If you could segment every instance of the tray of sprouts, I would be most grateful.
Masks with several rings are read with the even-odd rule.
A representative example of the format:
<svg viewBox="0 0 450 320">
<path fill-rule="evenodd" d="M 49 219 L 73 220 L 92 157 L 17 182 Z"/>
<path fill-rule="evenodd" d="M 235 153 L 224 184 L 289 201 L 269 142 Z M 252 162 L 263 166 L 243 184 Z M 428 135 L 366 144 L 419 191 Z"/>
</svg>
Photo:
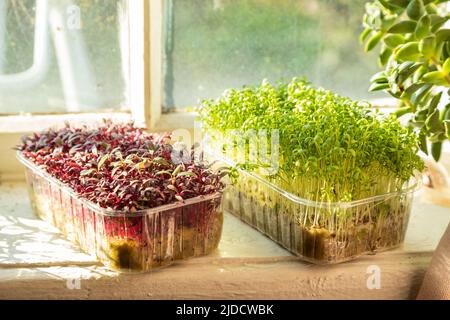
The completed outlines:
<svg viewBox="0 0 450 320">
<path fill-rule="evenodd" d="M 411 129 L 403 127 L 393 116 L 381 114 L 367 103 L 354 101 L 320 88 L 315 88 L 305 81 L 294 78 L 290 83 L 281 83 L 275 86 L 265 81 L 259 86 L 229 90 L 216 100 L 204 100 L 199 108 L 201 126 L 204 132 L 203 147 L 207 155 L 221 159 L 234 167 L 237 173 L 233 182 L 224 193 L 224 209 L 237 216 L 304 260 L 319 264 L 329 264 L 347 261 L 359 256 L 397 247 L 403 243 L 407 227 L 414 193 L 421 185 L 419 175 L 424 165 L 418 154 L 417 137 Z"/>
<path fill-rule="evenodd" d="M 223 185 L 221 172 L 212 169 L 209 165 L 179 156 L 171 143 L 169 135 L 150 134 L 130 123 L 119 124 L 106 121 L 103 125 L 90 128 L 85 127 L 77 128 L 68 125 L 58 130 L 51 129 L 25 137 L 17 152 L 17 157 L 25 167 L 32 207 L 38 216 L 56 226 L 71 240 L 79 244 L 85 252 L 95 257 L 109 268 L 120 271 L 149 271 L 156 267 L 168 265 L 177 260 L 209 254 L 217 248 L 222 232 L 223 216 L 221 202 Z"/>
</svg>

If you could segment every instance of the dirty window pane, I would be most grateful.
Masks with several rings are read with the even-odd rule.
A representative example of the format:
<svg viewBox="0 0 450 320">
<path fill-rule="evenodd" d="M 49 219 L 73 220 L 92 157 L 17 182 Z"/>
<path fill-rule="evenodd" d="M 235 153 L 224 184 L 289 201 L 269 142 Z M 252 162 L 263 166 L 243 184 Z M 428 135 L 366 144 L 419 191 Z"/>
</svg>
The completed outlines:
<svg viewBox="0 0 450 320">
<path fill-rule="evenodd" d="M 360 99 L 375 98 L 381 96 L 367 92 L 370 77 L 377 69 L 376 56 L 365 54 L 358 41 L 365 0 L 166 0 L 165 17 L 164 101 L 166 111 L 173 107 L 183 107 L 195 105 L 199 98 L 208 98 L 218 96 L 225 88 L 236 87 L 245 84 L 258 84 L 264 78 L 268 78 L 271 82 L 303 75 L 316 84 L 332 89 L 341 94 Z"/>
<path fill-rule="evenodd" d="M 114 0 L 0 0 L 0 114 L 35 113 L 84 112 L 104 110 L 120 110 L 125 106 L 126 81 L 123 75 L 127 73 L 122 63 L 120 44 L 120 18 L 124 12 L 122 1 Z"/>
</svg>

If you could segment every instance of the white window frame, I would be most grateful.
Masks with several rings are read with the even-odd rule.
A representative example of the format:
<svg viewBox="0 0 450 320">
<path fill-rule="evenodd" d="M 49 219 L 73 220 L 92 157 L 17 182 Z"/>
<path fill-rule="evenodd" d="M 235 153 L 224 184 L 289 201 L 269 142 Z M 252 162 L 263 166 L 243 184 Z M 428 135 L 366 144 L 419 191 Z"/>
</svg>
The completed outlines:
<svg viewBox="0 0 450 320">
<path fill-rule="evenodd" d="M 162 44 L 163 12 L 164 0 L 126 0 L 127 11 L 129 16 L 128 23 L 129 73 L 129 86 L 128 93 L 130 108 L 130 113 L 120 112 L 81 113 L 77 114 L 70 113 L 52 114 L 32 114 L 4 116 L 0 116 L 0 133 L 25 133 L 42 130 L 50 126 L 58 125 L 67 120 L 84 123 L 93 122 L 106 117 L 112 117 L 120 119 L 134 119 L 137 124 L 144 125 L 152 131 L 169 131 L 179 128 L 191 129 L 194 125 L 195 114 L 181 111 L 166 114 L 162 114 Z"/>
<path fill-rule="evenodd" d="M 192 112 L 177 111 L 164 114 L 162 112 L 162 85 L 163 81 L 162 66 L 162 45 L 163 41 L 162 37 L 164 4 L 164 0 L 128 0 L 128 12 L 133 19 L 129 24 L 129 31 L 130 39 L 129 43 L 130 53 L 130 98 L 131 110 L 133 117 L 137 123 L 144 124 L 152 131 L 172 131 L 176 129 L 193 129 L 196 114 Z"/>
<path fill-rule="evenodd" d="M 127 121 L 132 119 L 139 125 L 147 127 L 150 131 L 161 132 L 170 132 L 177 129 L 184 129 L 193 130 L 196 113 L 179 111 L 165 114 L 162 113 L 162 31 L 164 0 L 126 0 L 128 16 L 128 21 L 129 75 L 128 97 L 131 111 L 127 112 L 72 113 L 52 114 L 25 114 L 0 116 L 0 181 L 23 179 L 23 169 L 15 158 L 14 146 L 20 142 L 20 137 L 29 133 L 43 130 L 49 127 L 56 127 L 64 125 L 64 120 L 77 124 L 86 124 L 98 122 L 105 118 L 110 118 L 120 121 Z"/>
</svg>

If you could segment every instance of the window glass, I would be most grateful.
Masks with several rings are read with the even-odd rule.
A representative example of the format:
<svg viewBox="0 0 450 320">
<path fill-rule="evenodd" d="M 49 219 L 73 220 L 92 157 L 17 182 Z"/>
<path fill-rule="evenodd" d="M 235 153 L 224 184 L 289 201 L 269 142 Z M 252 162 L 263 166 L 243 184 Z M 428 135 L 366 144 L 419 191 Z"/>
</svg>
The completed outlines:
<svg viewBox="0 0 450 320">
<path fill-rule="evenodd" d="M 211 98 L 221 94 L 224 89 L 249 84 L 258 84 L 264 77 L 273 82 L 280 80 L 288 80 L 294 76 L 306 76 L 311 82 L 350 97 L 359 99 L 378 98 L 380 94 L 368 93 L 369 79 L 377 69 L 376 57 L 365 53 L 358 40 L 364 8 L 365 0 L 170 0 L 165 2 L 165 58 L 163 62 L 164 80 L 164 103 L 166 111 L 173 107 L 185 107 L 195 105 L 200 98 Z"/>
<path fill-rule="evenodd" d="M 114 110 L 123 109 L 126 104 L 126 83 L 124 75 L 127 71 L 123 65 L 120 42 L 120 21 L 124 12 L 122 0 L 0 0 L 0 114 L 14 114 L 23 112 L 38 113 L 84 112 L 110 109 Z"/>
</svg>

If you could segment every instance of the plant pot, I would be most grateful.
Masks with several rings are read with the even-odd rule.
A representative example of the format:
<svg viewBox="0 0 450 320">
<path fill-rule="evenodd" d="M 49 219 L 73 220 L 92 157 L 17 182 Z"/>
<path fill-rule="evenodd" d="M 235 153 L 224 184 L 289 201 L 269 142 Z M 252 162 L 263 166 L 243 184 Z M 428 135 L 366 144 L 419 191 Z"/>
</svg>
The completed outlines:
<svg viewBox="0 0 450 320">
<path fill-rule="evenodd" d="M 384 194 L 356 201 L 335 203 L 319 202 L 303 199 L 285 191 L 256 175 L 239 169 L 239 176 L 234 184 L 227 187 L 224 198 L 224 208 L 247 223 L 260 231 L 288 250 L 297 255 L 306 261 L 318 264 L 330 264 L 344 262 L 365 254 L 370 254 L 400 246 L 404 240 L 412 205 L 413 193 L 420 185 L 417 179 L 412 179 L 401 192 Z M 248 206 L 238 205 L 244 201 Z"/>
<path fill-rule="evenodd" d="M 422 194 L 423 198 L 427 201 L 436 204 L 447 207 L 450 207 L 450 179 L 449 175 L 450 163 L 450 154 L 447 152 L 443 152 L 441 156 L 440 162 L 438 163 L 433 159 L 430 156 L 422 155 L 422 159 L 423 159 L 426 165 L 426 169 L 424 173 L 424 188 Z"/>
<path fill-rule="evenodd" d="M 79 244 L 83 251 L 99 259 L 106 266 L 117 271 L 149 271 L 154 268 L 171 264 L 176 260 L 199 256 L 207 255 L 216 249 L 220 240 L 223 222 L 223 215 L 221 205 L 222 193 L 217 193 L 212 195 L 196 197 L 180 202 L 131 213 L 124 211 L 111 211 L 100 207 L 94 203 L 81 198 L 70 188 L 41 169 L 18 152 L 17 157 L 25 167 L 29 193 L 33 209 L 38 217 L 47 221 L 54 225 L 71 240 Z"/>
</svg>

